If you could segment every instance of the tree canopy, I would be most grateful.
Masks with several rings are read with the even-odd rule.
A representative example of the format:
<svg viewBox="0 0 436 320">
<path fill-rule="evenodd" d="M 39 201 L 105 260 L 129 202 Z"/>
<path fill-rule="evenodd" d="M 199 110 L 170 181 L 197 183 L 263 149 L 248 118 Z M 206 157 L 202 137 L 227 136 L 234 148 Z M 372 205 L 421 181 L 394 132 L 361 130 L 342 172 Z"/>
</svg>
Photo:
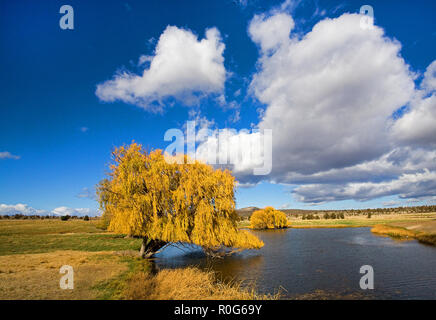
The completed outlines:
<svg viewBox="0 0 436 320">
<path fill-rule="evenodd" d="M 182 243 L 199 245 L 209 254 L 223 253 L 226 247 L 234 249 L 257 249 L 263 247 L 263 242 L 247 231 L 239 230 L 237 226 L 238 217 L 235 211 L 234 191 L 235 179 L 228 170 L 215 169 L 211 166 L 197 161 L 189 161 L 186 155 L 182 160 L 166 156 L 159 150 L 147 153 L 140 144 L 133 143 L 129 146 L 123 146 L 115 149 L 113 153 L 114 163 L 110 165 L 110 171 L 107 178 L 101 181 L 97 189 L 100 206 L 103 212 L 103 217 L 108 223 L 108 230 L 118 233 L 144 238 L 140 254 L 144 257 L 149 257 L 169 243 Z"/>
<path fill-rule="evenodd" d="M 266 207 L 266 208 L 258 210 L 253 213 L 250 218 L 250 224 L 253 229 L 265 229 L 286 228 L 288 225 L 288 221 L 286 215 L 281 211 L 276 210 L 272 207 Z"/>
</svg>

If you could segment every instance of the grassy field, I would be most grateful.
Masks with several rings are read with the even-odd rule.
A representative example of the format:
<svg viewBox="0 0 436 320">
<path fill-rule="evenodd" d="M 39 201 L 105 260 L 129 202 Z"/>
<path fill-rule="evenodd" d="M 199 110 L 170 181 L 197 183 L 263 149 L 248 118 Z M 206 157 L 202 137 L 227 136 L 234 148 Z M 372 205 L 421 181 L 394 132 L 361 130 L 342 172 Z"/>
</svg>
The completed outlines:
<svg viewBox="0 0 436 320">
<path fill-rule="evenodd" d="M 98 229 L 96 220 L 87 221 L 79 220 L 62 221 L 57 219 L 49 220 L 0 220 L 0 299 L 266 299 L 277 298 L 277 296 L 258 296 L 253 288 L 247 287 L 242 288 L 240 283 L 230 282 L 219 279 L 213 271 L 203 271 L 196 268 L 165 270 L 156 270 L 152 262 L 137 257 L 137 251 L 140 246 L 140 240 L 112 234 Z M 64 265 L 71 265 L 74 271 L 74 290 L 63 290 L 59 288 L 60 267 Z"/>
<path fill-rule="evenodd" d="M 131 249 L 139 249 L 141 240 L 128 238 L 118 235 L 111 234 L 98 229 L 96 220 L 87 221 L 77 220 L 62 221 L 58 219 L 52 220 L 0 220 L 0 256 L 15 254 L 52 252 L 58 250 L 71 250 L 91 252 L 108 251 L 117 251 Z"/>
<path fill-rule="evenodd" d="M 309 220 L 303 220 L 300 218 L 295 218 L 291 217 L 289 220 L 292 228 L 311 228 L 334 227 L 370 227 L 381 224 L 404 223 L 416 223 L 436 220 L 436 213 L 429 213 L 413 214 L 409 213 L 407 214 L 380 214 L 374 215 L 370 218 L 364 215 L 354 216 L 345 216 L 345 219 L 331 219 Z"/>
<path fill-rule="evenodd" d="M 297 218 L 292 216 L 288 217 L 289 227 L 294 228 L 332 228 L 355 227 L 370 227 L 381 224 L 413 223 L 417 223 L 436 220 L 436 213 L 429 213 L 413 214 L 410 213 L 406 214 L 380 214 L 374 215 L 368 219 L 366 215 L 352 216 L 345 216 L 345 219 L 322 219 L 304 220 L 299 217 Z M 248 228 L 250 225 L 250 220 L 243 220 L 239 222 L 239 227 L 244 228 Z"/>
</svg>

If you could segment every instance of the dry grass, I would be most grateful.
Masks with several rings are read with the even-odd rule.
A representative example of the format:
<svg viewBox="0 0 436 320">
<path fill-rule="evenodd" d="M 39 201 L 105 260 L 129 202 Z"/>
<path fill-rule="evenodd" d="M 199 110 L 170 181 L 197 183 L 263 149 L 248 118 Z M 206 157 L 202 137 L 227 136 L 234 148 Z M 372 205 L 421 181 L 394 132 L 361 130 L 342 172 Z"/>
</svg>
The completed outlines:
<svg viewBox="0 0 436 320">
<path fill-rule="evenodd" d="M 242 287 L 242 283 L 230 282 L 226 282 L 218 280 L 215 273 L 211 271 L 208 272 L 192 267 L 181 269 L 169 269 L 163 270 L 154 275 L 141 272 L 135 274 L 129 279 L 125 295 L 126 299 L 141 300 L 145 299 L 156 300 L 230 300 L 237 299 L 242 300 L 265 299 L 278 299 L 279 293 L 273 296 L 269 295 L 258 295 L 253 288 L 249 289 Z"/>
<path fill-rule="evenodd" d="M 127 269 L 126 265 L 122 263 L 119 257 L 107 252 L 56 251 L 56 252 L 33 254 L 24 254 L 4 256 L 0 256 L 0 299 L 96 299 L 98 291 L 91 289 L 97 282 L 114 277 Z M 60 290 L 59 281 L 62 275 L 59 273 L 61 265 L 69 265 L 73 267 L 74 271 L 74 290 Z"/>
<path fill-rule="evenodd" d="M 416 233 L 412 231 L 408 230 L 404 228 L 388 226 L 389 225 L 375 225 L 371 230 L 373 233 L 384 236 L 388 236 L 396 239 L 407 240 L 411 240 L 415 239 Z"/>
<path fill-rule="evenodd" d="M 436 220 L 431 220 L 429 221 L 415 221 L 392 223 L 390 223 L 391 226 L 398 227 L 406 228 L 406 229 L 418 232 L 431 233 L 432 233 L 436 234 Z"/>
<path fill-rule="evenodd" d="M 436 245 L 436 221 L 432 220 L 433 221 L 417 222 L 401 222 L 390 225 L 377 225 L 370 230 L 374 233 L 385 236 L 389 236 L 395 239 L 406 240 L 410 240 L 417 239 L 419 242 L 430 245 Z"/>
</svg>

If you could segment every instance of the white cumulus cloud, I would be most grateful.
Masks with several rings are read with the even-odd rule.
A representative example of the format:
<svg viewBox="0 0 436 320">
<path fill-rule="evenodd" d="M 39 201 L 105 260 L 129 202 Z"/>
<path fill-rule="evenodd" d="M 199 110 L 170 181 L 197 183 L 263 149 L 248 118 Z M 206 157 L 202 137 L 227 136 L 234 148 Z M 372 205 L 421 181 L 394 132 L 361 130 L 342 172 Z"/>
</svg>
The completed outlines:
<svg viewBox="0 0 436 320">
<path fill-rule="evenodd" d="M 53 214 L 61 216 L 69 215 L 72 216 L 86 216 L 84 215 L 93 216 L 98 215 L 97 211 L 89 208 L 71 208 L 63 206 L 61 207 L 55 208 L 52 212 Z"/>
<path fill-rule="evenodd" d="M 76 216 L 86 216 L 84 215 L 92 216 L 96 216 L 100 214 L 98 210 L 94 210 L 89 208 L 71 208 L 63 206 L 53 209 L 52 211 L 35 209 L 36 208 L 31 207 L 26 204 L 19 204 L 14 205 L 0 204 L 0 215 L 13 215 L 17 214 L 28 215 L 56 215 L 61 216 L 65 215 Z"/>
<path fill-rule="evenodd" d="M 249 33 L 254 41 L 260 45 L 260 57 L 258 63 L 258 71 L 254 76 L 250 86 L 251 92 L 258 100 L 266 105 L 266 109 L 258 127 L 261 132 L 265 129 L 273 129 L 272 149 L 273 159 L 272 173 L 266 178 L 276 182 L 293 183 L 291 177 L 296 174 L 304 175 L 348 167 L 375 160 L 391 150 L 388 131 L 391 115 L 398 109 L 408 103 L 414 93 L 413 75 L 404 60 L 400 55 L 401 44 L 385 36 L 382 28 L 375 27 L 371 30 L 363 30 L 360 26 L 360 14 L 345 14 L 335 19 L 325 19 L 316 24 L 312 30 L 301 38 L 289 34 L 294 24 L 292 17 L 282 12 L 277 12 L 270 16 L 255 16 L 249 27 Z M 249 168 L 235 166 L 235 171 L 247 171 Z M 248 139 L 243 132 L 241 138 Z"/>
<path fill-rule="evenodd" d="M 207 29 L 205 38 L 200 39 L 189 30 L 184 29 L 173 26 L 168 26 L 160 37 L 153 56 L 144 56 L 140 58 L 141 63 L 149 62 L 149 67 L 144 70 L 142 75 L 133 74 L 128 72 L 117 73 L 112 80 L 105 81 L 97 86 L 96 94 L 102 101 L 111 102 L 118 100 L 150 110 L 161 109 L 162 101 L 170 97 L 177 99 L 188 105 L 195 103 L 199 98 L 211 94 L 218 94 L 223 92 L 226 75 L 223 53 L 225 46 L 221 39 L 220 32 L 215 28 Z"/>
<path fill-rule="evenodd" d="M 346 13 L 335 19 L 327 18 L 317 23 L 306 35 L 293 35 L 294 21 L 285 11 L 277 11 L 255 16 L 249 25 L 248 32 L 253 41 L 258 44 L 260 57 L 250 87 L 250 92 L 266 107 L 256 127 L 260 130 L 272 129 L 272 172 L 266 176 L 253 176 L 252 170 L 258 163 L 257 159 L 244 159 L 251 154 L 242 146 L 242 161 L 232 166 L 239 183 L 248 185 L 263 180 L 295 186 L 293 194 L 296 199 L 306 203 L 317 203 L 353 199 L 362 201 L 395 194 L 404 199 L 426 199 L 436 194 L 436 152 L 433 147 L 436 140 L 435 122 L 435 61 L 427 68 L 420 86 L 415 88 L 416 75 L 401 56 L 401 43 L 386 36 L 383 29 L 377 26 L 369 30 L 360 28 L 361 15 Z M 244 138 L 248 147 L 255 133 L 241 132 L 231 135 L 232 141 Z M 216 145 L 215 136 L 202 144 L 203 151 L 208 147 Z M 408 111 L 398 120 L 394 119 L 393 114 L 406 107 Z M 234 146 L 231 142 L 222 152 L 233 152 Z"/>
<path fill-rule="evenodd" d="M 371 30 L 360 29 L 360 14 L 345 14 L 335 19 L 324 19 L 314 26 L 313 30 L 304 36 L 301 40 L 295 37 L 284 39 L 273 53 L 260 56 L 260 71 L 255 75 L 251 85 L 251 90 L 258 99 L 267 105 L 264 117 L 259 124 L 259 129 L 273 129 L 273 171 L 278 181 L 287 172 L 311 173 L 350 166 L 377 158 L 389 151 L 390 145 L 387 132 L 390 116 L 399 108 L 407 104 L 414 92 L 414 83 L 408 66 L 399 54 L 401 46 L 397 41 L 387 38 L 381 28 L 376 27 Z"/>
<path fill-rule="evenodd" d="M 265 53 L 272 49 L 289 40 L 290 33 L 294 26 L 294 21 L 290 15 L 283 13 L 279 13 L 268 18 L 264 15 L 256 15 L 251 22 L 249 28 L 249 34 L 253 41 L 259 45 L 263 53 Z"/>
<path fill-rule="evenodd" d="M 13 215 L 17 214 L 28 215 L 46 215 L 49 213 L 47 212 L 48 211 L 35 209 L 25 204 L 21 204 L 19 203 L 14 205 L 0 204 L 0 215 Z"/>
<path fill-rule="evenodd" d="M 432 147 L 436 146 L 436 59 L 428 67 L 424 75 L 424 78 L 421 83 L 421 90 L 417 91 L 414 98 L 410 104 L 410 110 L 394 123 L 392 130 L 392 133 L 395 138 L 404 143 Z"/>
</svg>

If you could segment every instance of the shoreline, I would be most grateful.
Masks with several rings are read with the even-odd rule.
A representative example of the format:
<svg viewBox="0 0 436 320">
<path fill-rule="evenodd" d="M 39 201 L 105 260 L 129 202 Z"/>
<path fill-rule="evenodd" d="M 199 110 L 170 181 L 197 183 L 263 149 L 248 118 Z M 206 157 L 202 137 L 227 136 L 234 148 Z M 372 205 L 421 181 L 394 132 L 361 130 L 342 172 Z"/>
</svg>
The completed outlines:
<svg viewBox="0 0 436 320">
<path fill-rule="evenodd" d="M 367 225 L 339 225 L 341 224 L 336 225 L 332 224 L 333 225 L 304 225 L 290 226 L 287 228 L 292 229 L 310 229 L 329 228 L 369 228 L 373 226 Z"/>
<path fill-rule="evenodd" d="M 371 232 L 375 235 L 382 236 L 386 236 L 396 240 L 416 240 L 424 244 L 436 246 L 436 213 L 418 215 L 414 214 L 384 215 L 374 216 L 370 219 L 363 216 L 354 216 L 343 219 L 330 220 L 324 219 L 304 220 L 288 217 L 289 224 L 286 229 L 317 229 L 332 228 L 336 229 L 347 228 L 371 228 Z M 244 220 L 239 223 L 239 228 L 256 231 L 250 227 L 249 220 Z"/>
<path fill-rule="evenodd" d="M 436 246 L 436 221 L 431 221 L 427 223 L 412 223 L 408 225 L 401 224 L 393 225 L 377 225 L 372 228 L 371 231 L 373 234 L 381 236 L 389 237 L 396 240 L 406 241 L 415 240 L 423 244 L 429 245 Z"/>
</svg>

